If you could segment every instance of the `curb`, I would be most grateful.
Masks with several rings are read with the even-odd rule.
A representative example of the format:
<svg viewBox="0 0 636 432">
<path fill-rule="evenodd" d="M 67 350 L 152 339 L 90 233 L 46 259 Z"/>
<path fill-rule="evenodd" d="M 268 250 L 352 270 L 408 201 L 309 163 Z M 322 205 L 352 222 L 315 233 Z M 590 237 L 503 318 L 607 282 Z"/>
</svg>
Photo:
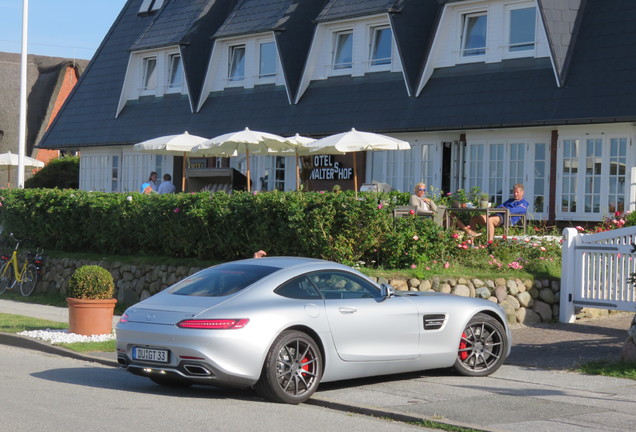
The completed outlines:
<svg viewBox="0 0 636 432">
<path fill-rule="evenodd" d="M 58 355 L 78 360 L 82 360 L 101 364 L 106 366 L 119 367 L 116 361 L 109 359 L 84 353 L 79 353 L 60 346 L 56 346 L 48 343 L 24 336 L 8 333 L 0 333 L 0 344 L 22 348 L 41 351 L 50 354 Z"/>
</svg>

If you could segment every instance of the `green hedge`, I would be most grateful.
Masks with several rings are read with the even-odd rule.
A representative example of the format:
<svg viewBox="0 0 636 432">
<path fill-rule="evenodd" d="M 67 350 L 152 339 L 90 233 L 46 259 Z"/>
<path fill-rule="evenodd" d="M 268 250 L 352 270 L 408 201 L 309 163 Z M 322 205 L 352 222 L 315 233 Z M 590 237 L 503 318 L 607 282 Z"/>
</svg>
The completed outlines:
<svg viewBox="0 0 636 432">
<path fill-rule="evenodd" d="M 151 255 L 200 258 L 214 260 L 229 260 L 251 256 L 254 251 L 264 249 L 271 255 L 309 256 L 352 264 L 361 261 L 373 266 L 401 268 L 447 258 L 455 252 L 449 233 L 428 220 L 415 217 L 392 219 L 392 210 L 395 205 L 407 203 L 409 194 L 403 193 L 361 193 L 357 200 L 351 193 L 285 192 L 246 193 L 237 191 L 230 196 L 224 192 L 156 195 L 105 193 L 50 189 L 14 189 L 2 191 L 0 217 L 5 238 L 11 231 L 19 238 L 31 238 L 41 247 L 55 250 L 123 255 Z"/>
</svg>

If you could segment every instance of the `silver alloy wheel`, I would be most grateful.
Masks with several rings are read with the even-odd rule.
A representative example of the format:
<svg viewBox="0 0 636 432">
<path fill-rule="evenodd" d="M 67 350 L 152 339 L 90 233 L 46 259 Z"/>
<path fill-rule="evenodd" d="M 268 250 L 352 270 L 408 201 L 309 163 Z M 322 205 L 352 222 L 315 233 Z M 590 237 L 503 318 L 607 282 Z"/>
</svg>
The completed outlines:
<svg viewBox="0 0 636 432">
<path fill-rule="evenodd" d="M 278 402 L 297 404 L 309 399 L 316 390 L 322 375 L 322 354 L 316 342 L 309 336 L 302 332 L 290 330 L 281 333 L 272 346 L 266 358 L 261 378 L 256 386 L 256 390 L 268 399 Z"/>
<path fill-rule="evenodd" d="M 469 322 L 462 334 L 459 346 L 458 355 L 454 367 L 460 374 L 472 376 L 483 376 L 491 374 L 499 368 L 505 359 L 504 356 L 507 351 L 505 331 L 502 325 L 493 317 L 481 313 L 475 315 Z"/>
</svg>

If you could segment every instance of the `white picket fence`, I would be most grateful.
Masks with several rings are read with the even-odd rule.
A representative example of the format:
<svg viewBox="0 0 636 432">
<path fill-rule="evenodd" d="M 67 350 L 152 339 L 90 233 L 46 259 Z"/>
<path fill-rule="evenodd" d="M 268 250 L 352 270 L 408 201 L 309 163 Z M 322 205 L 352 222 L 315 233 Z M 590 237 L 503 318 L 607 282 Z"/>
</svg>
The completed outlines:
<svg viewBox="0 0 636 432">
<path fill-rule="evenodd" d="M 563 233 L 562 267 L 559 322 L 573 322 L 575 318 L 575 307 L 588 307 L 626 311 L 636 311 L 636 286 L 628 280 L 636 270 L 636 226 L 592 234 L 582 234 L 573 228 L 566 228 Z"/>
</svg>

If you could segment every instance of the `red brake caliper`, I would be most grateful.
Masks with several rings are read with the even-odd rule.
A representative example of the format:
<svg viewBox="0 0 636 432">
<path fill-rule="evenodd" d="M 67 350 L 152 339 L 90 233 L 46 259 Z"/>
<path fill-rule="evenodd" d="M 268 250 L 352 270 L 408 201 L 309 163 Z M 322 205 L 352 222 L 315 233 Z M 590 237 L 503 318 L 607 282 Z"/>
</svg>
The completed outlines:
<svg viewBox="0 0 636 432">
<path fill-rule="evenodd" d="M 309 359 L 306 357 L 304 357 L 301 361 L 302 367 L 301 367 L 303 370 L 308 372 L 309 371 L 309 367 L 308 365 Z"/>
<path fill-rule="evenodd" d="M 462 361 L 467 359 L 469 355 L 467 351 L 461 351 L 467 348 L 467 345 L 465 341 L 466 337 L 466 335 L 464 331 L 462 334 L 462 338 L 460 342 L 459 347 L 460 351 L 459 355 Z"/>
</svg>

